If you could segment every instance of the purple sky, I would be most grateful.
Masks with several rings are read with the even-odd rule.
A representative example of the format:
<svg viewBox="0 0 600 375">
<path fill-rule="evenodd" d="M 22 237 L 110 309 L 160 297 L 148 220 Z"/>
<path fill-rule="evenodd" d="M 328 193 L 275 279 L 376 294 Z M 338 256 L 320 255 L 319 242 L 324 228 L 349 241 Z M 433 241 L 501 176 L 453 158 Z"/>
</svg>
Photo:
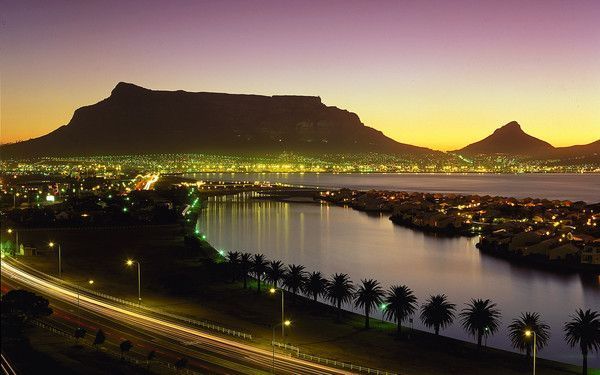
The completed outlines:
<svg viewBox="0 0 600 375">
<path fill-rule="evenodd" d="M 357 112 L 365 124 L 381 130 L 399 141 L 441 149 L 453 149 L 487 135 L 496 127 L 517 119 L 526 131 L 555 145 L 589 143 L 600 136 L 600 1 L 217 1 L 0 1 L 1 42 L 2 142 L 43 135 L 69 120 L 75 108 L 106 98 L 117 81 L 128 81 L 150 88 L 268 94 L 320 95 L 325 103 Z"/>
</svg>

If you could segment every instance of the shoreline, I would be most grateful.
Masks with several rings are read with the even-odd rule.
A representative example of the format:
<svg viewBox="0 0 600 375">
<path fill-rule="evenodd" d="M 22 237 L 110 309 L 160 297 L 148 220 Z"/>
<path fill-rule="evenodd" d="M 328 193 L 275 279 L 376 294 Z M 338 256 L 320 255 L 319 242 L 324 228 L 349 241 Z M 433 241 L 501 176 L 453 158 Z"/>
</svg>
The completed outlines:
<svg viewBox="0 0 600 375">
<path fill-rule="evenodd" d="M 422 193 L 382 190 L 359 190 L 341 189 L 318 194 L 314 198 L 339 206 L 346 206 L 358 211 L 390 214 L 389 218 L 394 224 L 423 232 L 441 234 L 446 236 L 479 237 L 478 249 L 486 254 L 495 255 L 513 262 L 528 264 L 563 271 L 573 271 L 585 274 L 600 274 L 600 204 L 587 204 L 583 202 L 525 198 L 521 199 L 496 196 L 469 194 Z"/>
<path fill-rule="evenodd" d="M 587 264 L 567 263 L 558 263 L 540 258 L 528 257 L 524 257 L 500 248 L 489 245 L 485 245 L 480 241 L 476 246 L 478 250 L 487 255 L 506 260 L 514 264 L 524 266 L 529 265 L 560 273 L 577 273 L 590 276 L 596 275 L 600 275 L 600 266 Z M 463 228 L 434 228 L 415 224 L 409 220 L 404 220 L 397 216 L 391 215 L 388 219 L 396 225 L 428 234 L 439 235 L 449 238 L 458 237 L 463 237 L 472 238 L 482 235 Z M 285 198 L 278 194 L 271 194 L 267 193 L 262 197 L 256 197 L 251 199 L 258 200 L 271 200 L 284 203 L 319 204 L 319 200 L 298 199 L 294 197 Z M 391 214 L 392 209 L 365 209 L 351 205 L 343 204 L 338 204 L 325 200 L 323 201 L 329 204 L 340 207 L 348 207 L 359 212 L 372 213 Z M 320 192 L 315 189 L 315 193 Z"/>
</svg>

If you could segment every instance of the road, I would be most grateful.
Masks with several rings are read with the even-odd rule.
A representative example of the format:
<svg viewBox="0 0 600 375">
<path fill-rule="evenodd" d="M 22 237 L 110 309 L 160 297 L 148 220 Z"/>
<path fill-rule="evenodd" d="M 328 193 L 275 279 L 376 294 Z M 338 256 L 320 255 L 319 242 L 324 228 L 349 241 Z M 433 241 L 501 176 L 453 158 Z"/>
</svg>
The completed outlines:
<svg viewBox="0 0 600 375">
<path fill-rule="evenodd" d="M 109 338 L 105 345 L 117 345 L 122 339 L 128 339 L 134 343 L 135 355 L 145 358 L 144 354 L 153 349 L 164 359 L 169 358 L 171 363 L 178 358 L 184 356 L 188 359 L 188 368 L 204 373 L 227 374 L 266 374 L 272 372 L 273 361 L 272 352 L 255 346 L 250 342 L 244 342 L 215 335 L 158 313 L 121 305 L 96 296 L 80 293 L 78 305 L 77 300 L 78 292 L 74 288 L 56 283 L 51 277 L 22 268 L 18 263 L 3 260 L 1 266 L 3 288 L 7 287 L 28 289 L 48 298 L 55 312 L 51 318 L 51 323 L 56 326 L 61 326 L 68 332 L 73 332 L 75 327 L 80 325 L 93 335 L 98 328 L 102 328 Z M 279 374 L 351 374 L 351 372 L 334 368 L 292 357 L 284 353 L 275 353 L 275 372 Z"/>
</svg>

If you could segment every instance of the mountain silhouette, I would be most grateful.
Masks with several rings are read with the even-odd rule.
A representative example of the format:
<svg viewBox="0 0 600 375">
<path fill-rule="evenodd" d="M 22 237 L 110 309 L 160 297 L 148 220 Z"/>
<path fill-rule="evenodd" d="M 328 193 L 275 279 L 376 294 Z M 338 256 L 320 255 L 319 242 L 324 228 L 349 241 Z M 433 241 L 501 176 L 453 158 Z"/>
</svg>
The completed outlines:
<svg viewBox="0 0 600 375">
<path fill-rule="evenodd" d="M 556 157 L 566 157 L 581 156 L 597 154 L 600 155 L 600 140 L 587 144 L 583 145 L 577 145 L 565 147 L 556 147 L 553 153 Z"/>
<path fill-rule="evenodd" d="M 69 123 L 46 135 L 26 141 L 3 146 L 0 150 L 3 157 L 20 157 L 133 154 L 172 153 L 206 153 L 253 154 L 288 151 L 301 153 L 376 152 L 395 154 L 418 155 L 440 153 L 426 148 L 399 143 L 380 132 L 363 124 L 355 113 L 324 105 L 319 97 L 301 96 L 269 96 L 177 91 L 155 91 L 120 81 L 112 91 L 109 97 L 95 104 L 77 109 Z"/>
<path fill-rule="evenodd" d="M 471 156 L 484 155 L 502 155 L 524 157 L 534 159 L 559 159 L 564 160 L 578 158 L 580 162 L 585 161 L 595 162 L 600 160 L 600 140 L 584 145 L 578 145 L 566 147 L 555 147 L 548 143 L 524 132 L 517 121 L 512 121 L 497 129 L 489 136 L 477 142 L 471 144 L 459 150 L 452 152 Z"/>
<path fill-rule="evenodd" d="M 554 148 L 551 144 L 530 135 L 524 132 L 516 121 L 512 121 L 507 124 L 495 130 L 493 134 L 477 142 L 471 144 L 455 152 L 468 155 L 489 154 L 504 154 L 518 156 L 525 156 L 540 155 L 550 153 Z"/>
</svg>

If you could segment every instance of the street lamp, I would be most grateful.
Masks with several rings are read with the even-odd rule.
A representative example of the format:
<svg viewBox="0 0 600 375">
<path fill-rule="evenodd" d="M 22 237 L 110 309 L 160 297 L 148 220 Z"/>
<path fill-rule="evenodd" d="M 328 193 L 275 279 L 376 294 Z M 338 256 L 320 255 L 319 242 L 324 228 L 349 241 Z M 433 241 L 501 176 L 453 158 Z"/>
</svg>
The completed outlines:
<svg viewBox="0 0 600 375">
<path fill-rule="evenodd" d="M 81 322 L 80 303 L 80 287 L 79 283 L 76 284 L 77 296 L 77 312 L 78 322 L 81 327 Z M 90 279 L 87 283 L 90 285 L 92 285 L 94 284 L 94 280 Z"/>
<path fill-rule="evenodd" d="M 281 324 L 280 322 L 282 333 L 282 338 L 284 337 L 285 331 L 285 326 L 286 326 L 284 318 L 284 293 L 283 289 L 279 289 L 281 296 Z M 278 289 L 274 288 L 270 288 L 269 292 L 274 295 L 278 290 Z"/>
<path fill-rule="evenodd" d="M 13 256 L 15 256 L 19 250 L 19 236 L 18 231 L 11 229 L 13 228 L 9 228 L 8 227 L 7 232 L 9 235 L 13 233 L 14 231 L 15 235 L 15 249 L 13 253 Z"/>
<path fill-rule="evenodd" d="M 50 248 L 54 248 L 55 245 L 57 245 L 58 249 L 58 270 L 59 278 L 62 278 L 62 262 L 61 249 L 61 245 L 59 244 L 57 244 L 51 241 L 48 245 Z"/>
<path fill-rule="evenodd" d="M 489 332 L 489 327 L 485 326 L 487 327 L 484 327 L 485 335 L 485 346 L 487 349 L 487 339 Z"/>
<path fill-rule="evenodd" d="M 536 344 L 537 337 L 536 332 L 533 330 L 531 330 L 527 329 L 524 333 L 526 337 L 531 337 L 529 336 L 533 335 L 533 375 L 537 374 L 536 373 L 536 350 L 537 342 Z"/>
<path fill-rule="evenodd" d="M 292 325 L 290 320 L 286 320 L 281 322 L 274 325 L 273 324 L 272 331 L 272 344 L 271 342 L 272 348 L 272 372 L 274 375 L 275 371 L 275 340 L 274 342 L 275 334 L 275 328 L 281 325 L 283 327 Z"/>
<path fill-rule="evenodd" d="M 383 325 L 385 317 L 385 312 L 388 306 L 388 303 L 381 303 L 380 305 L 380 309 L 382 313 L 382 316 L 381 321 L 382 325 Z"/>
<path fill-rule="evenodd" d="M 132 266 L 135 264 L 137 264 L 138 277 L 138 304 L 141 305 L 141 267 L 139 262 L 129 259 L 126 261 L 126 265 L 128 266 Z"/>
</svg>

